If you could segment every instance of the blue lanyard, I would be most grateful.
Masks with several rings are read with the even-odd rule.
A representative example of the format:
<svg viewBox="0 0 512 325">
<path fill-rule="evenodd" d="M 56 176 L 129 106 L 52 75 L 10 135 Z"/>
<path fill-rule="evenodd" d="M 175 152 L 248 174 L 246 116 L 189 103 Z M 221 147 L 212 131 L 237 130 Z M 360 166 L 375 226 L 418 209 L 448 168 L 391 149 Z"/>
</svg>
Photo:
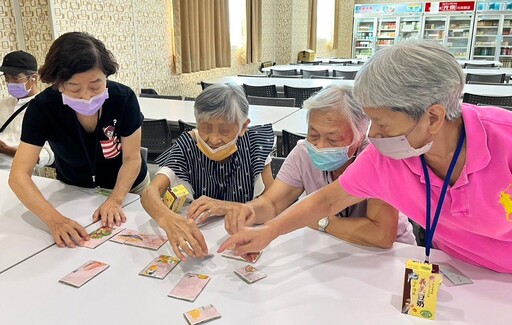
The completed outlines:
<svg viewBox="0 0 512 325">
<path fill-rule="evenodd" d="M 442 188 L 432 224 L 431 223 L 431 191 L 430 180 L 427 165 L 423 154 L 420 156 L 426 185 L 426 236 L 425 250 L 426 252 L 425 262 L 429 263 L 430 250 L 432 246 L 433 237 L 435 232 L 448 186 L 454 169 L 459 156 L 462 149 L 465 137 L 465 130 L 463 125 L 456 150 L 453 156 L 446 175 Z"/>
</svg>

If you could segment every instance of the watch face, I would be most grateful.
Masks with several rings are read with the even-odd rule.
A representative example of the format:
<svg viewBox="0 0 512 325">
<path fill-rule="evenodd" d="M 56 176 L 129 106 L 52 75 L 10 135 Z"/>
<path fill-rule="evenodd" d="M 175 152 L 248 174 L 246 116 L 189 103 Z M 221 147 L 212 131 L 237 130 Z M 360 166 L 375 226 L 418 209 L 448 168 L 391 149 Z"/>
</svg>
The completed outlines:
<svg viewBox="0 0 512 325">
<path fill-rule="evenodd" d="M 328 226 L 329 222 L 328 218 L 323 218 L 318 221 L 318 224 L 321 230 L 326 230 L 324 229 Z"/>
</svg>

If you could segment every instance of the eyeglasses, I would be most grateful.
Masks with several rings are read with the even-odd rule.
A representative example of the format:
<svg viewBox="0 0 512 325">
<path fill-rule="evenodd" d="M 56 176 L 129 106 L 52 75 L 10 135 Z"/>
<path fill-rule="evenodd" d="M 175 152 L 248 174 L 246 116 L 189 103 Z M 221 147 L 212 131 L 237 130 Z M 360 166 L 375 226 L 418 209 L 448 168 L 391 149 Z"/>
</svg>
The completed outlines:
<svg viewBox="0 0 512 325">
<path fill-rule="evenodd" d="M 4 74 L 4 78 L 6 83 L 19 83 L 27 81 L 30 76 L 24 75 L 13 76 Z"/>
</svg>

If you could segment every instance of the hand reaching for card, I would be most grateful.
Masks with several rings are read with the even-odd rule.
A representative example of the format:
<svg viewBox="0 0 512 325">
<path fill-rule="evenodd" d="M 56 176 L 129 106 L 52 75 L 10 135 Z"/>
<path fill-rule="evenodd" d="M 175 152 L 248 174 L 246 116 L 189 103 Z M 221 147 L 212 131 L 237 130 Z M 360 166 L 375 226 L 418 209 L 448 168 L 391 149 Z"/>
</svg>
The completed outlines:
<svg viewBox="0 0 512 325">
<path fill-rule="evenodd" d="M 185 261 L 186 259 L 182 252 L 183 251 L 189 256 L 198 258 L 202 258 L 208 254 L 207 246 L 204 237 L 193 220 L 189 219 L 185 219 L 178 215 L 172 215 L 161 219 L 160 226 L 166 233 L 169 241 L 175 254 L 180 260 Z"/>
<path fill-rule="evenodd" d="M 115 226 L 119 227 L 122 223 L 126 222 L 126 217 L 123 211 L 122 206 L 122 202 L 118 202 L 118 201 L 110 197 L 93 213 L 93 221 L 96 222 L 101 218 L 101 222 L 102 226 L 114 227 Z"/>
<path fill-rule="evenodd" d="M 90 239 L 89 235 L 85 229 L 85 228 L 80 225 L 76 222 L 68 218 L 62 216 L 62 217 L 55 221 L 48 223 L 48 227 L 54 240 L 58 247 L 68 247 L 73 248 L 77 246 L 83 246 L 85 241 Z"/>
<path fill-rule="evenodd" d="M 225 220 L 225 228 L 229 234 L 234 234 L 246 226 L 254 224 L 255 214 L 252 208 L 247 205 L 241 203 L 216 200 L 206 196 L 202 196 L 193 202 L 192 202 L 187 212 L 187 217 L 193 220 L 198 224 L 202 223 L 212 216 L 224 216 Z"/>
<path fill-rule="evenodd" d="M 249 254 L 255 252 L 259 252 L 263 250 L 271 241 L 277 237 L 277 236 L 273 234 L 270 227 L 263 225 L 263 226 L 251 228 L 245 228 L 230 237 L 222 243 L 217 252 L 220 253 L 227 249 L 231 249 L 235 255 L 244 255 Z"/>
</svg>

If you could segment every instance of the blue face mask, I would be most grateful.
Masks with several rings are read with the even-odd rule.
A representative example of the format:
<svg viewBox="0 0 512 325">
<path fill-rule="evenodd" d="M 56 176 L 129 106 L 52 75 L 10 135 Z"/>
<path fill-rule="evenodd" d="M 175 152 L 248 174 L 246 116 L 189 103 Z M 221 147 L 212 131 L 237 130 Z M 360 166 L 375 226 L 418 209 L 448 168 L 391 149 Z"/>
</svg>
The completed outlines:
<svg viewBox="0 0 512 325">
<path fill-rule="evenodd" d="M 333 171 L 339 168 L 345 164 L 350 158 L 348 156 L 349 146 L 344 147 L 326 148 L 320 149 L 316 148 L 313 144 L 306 140 L 306 145 L 309 156 L 312 161 L 314 166 L 318 169 L 322 171 Z"/>
</svg>

